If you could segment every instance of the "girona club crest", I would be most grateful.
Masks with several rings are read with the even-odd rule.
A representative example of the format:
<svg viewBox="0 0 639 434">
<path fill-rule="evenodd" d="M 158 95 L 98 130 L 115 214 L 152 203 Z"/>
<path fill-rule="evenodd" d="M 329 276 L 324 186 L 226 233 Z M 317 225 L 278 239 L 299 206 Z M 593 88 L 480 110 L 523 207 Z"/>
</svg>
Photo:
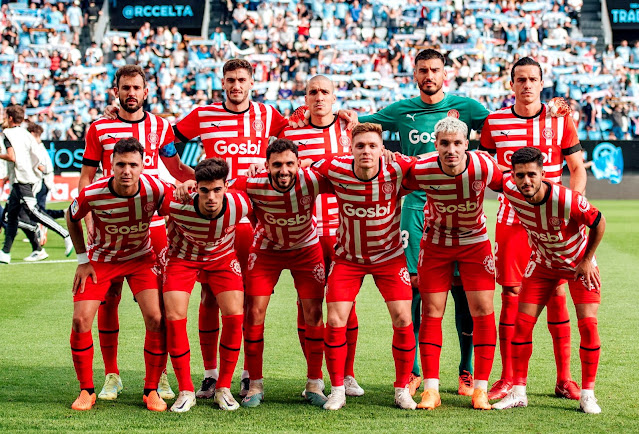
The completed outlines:
<svg viewBox="0 0 639 434">
<path fill-rule="evenodd" d="M 554 227 L 557 227 L 561 226 L 563 220 L 555 216 L 551 216 L 549 219 L 549 224 Z"/>
<path fill-rule="evenodd" d="M 152 132 L 147 135 L 147 141 L 150 145 L 155 146 L 159 141 L 159 137 L 157 133 Z"/>
<path fill-rule="evenodd" d="M 251 253 L 248 257 L 248 262 L 247 267 L 249 271 L 252 270 L 253 270 L 257 256 L 255 253 Z"/>
<path fill-rule="evenodd" d="M 494 258 L 490 255 L 484 259 L 483 264 L 485 268 L 485 269 L 489 274 L 494 275 L 495 273 L 495 265 Z"/>
<path fill-rule="evenodd" d="M 253 128 L 258 132 L 262 131 L 264 129 L 264 125 L 263 123 L 260 119 L 256 119 L 253 123 Z"/>
<path fill-rule="evenodd" d="M 480 180 L 477 180 L 473 182 L 472 187 L 473 190 L 478 193 L 482 191 L 484 189 L 485 185 L 485 183 L 484 182 Z"/>
<path fill-rule="evenodd" d="M 312 200 L 312 197 L 310 196 L 304 196 L 300 199 L 300 203 L 304 206 L 307 206 L 311 204 Z"/>
<path fill-rule="evenodd" d="M 237 259 L 233 259 L 230 264 L 230 266 L 231 270 L 237 275 L 241 277 L 242 273 L 241 267 L 238 260 Z"/>
<path fill-rule="evenodd" d="M 458 111 L 456 109 L 452 109 L 447 112 L 447 117 L 451 117 L 459 119 L 460 115 Z"/>
<path fill-rule="evenodd" d="M 580 196 L 578 202 L 578 207 L 580 211 L 585 213 L 586 212 L 590 209 L 590 205 L 588 201 L 584 196 Z"/>
<path fill-rule="evenodd" d="M 315 280 L 322 284 L 324 284 L 326 280 L 326 276 L 324 264 L 322 263 L 317 263 L 313 270 L 313 276 Z"/>
<path fill-rule="evenodd" d="M 349 148 L 351 145 L 351 141 L 349 137 L 347 136 L 341 136 L 339 140 L 340 145 L 345 148 Z"/>
<path fill-rule="evenodd" d="M 553 138 L 554 138 L 555 133 L 554 132 L 551 128 L 545 128 L 542 133 L 542 135 L 545 139 L 549 140 Z"/>
<path fill-rule="evenodd" d="M 156 207 L 154 203 L 147 203 L 146 205 L 145 203 L 144 209 L 146 212 L 150 212 L 154 211 Z"/>
<path fill-rule="evenodd" d="M 406 267 L 402 267 L 399 272 L 399 274 L 401 281 L 407 285 L 410 285 L 410 275 L 407 268 Z"/>
<path fill-rule="evenodd" d="M 387 194 L 391 194 L 394 190 L 395 187 L 393 183 L 391 182 L 387 182 L 382 185 L 382 189 L 383 193 Z"/>
</svg>

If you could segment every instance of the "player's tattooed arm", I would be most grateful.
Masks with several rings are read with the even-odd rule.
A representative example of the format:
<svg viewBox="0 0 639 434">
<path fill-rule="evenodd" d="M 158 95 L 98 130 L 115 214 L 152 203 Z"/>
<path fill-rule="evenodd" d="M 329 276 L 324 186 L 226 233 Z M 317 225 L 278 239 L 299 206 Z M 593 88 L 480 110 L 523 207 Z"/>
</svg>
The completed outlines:
<svg viewBox="0 0 639 434">
<path fill-rule="evenodd" d="M 594 225 L 591 225 L 589 229 L 588 239 L 586 249 L 583 257 L 580 263 L 576 266 L 574 278 L 577 280 L 583 277 L 585 281 L 588 290 L 595 289 L 596 291 L 600 291 L 601 285 L 601 280 L 598 268 L 593 261 L 595 252 L 603 237 L 606 224 L 605 219 L 600 212 Z"/>
<path fill-rule="evenodd" d="M 87 256 L 81 220 L 74 221 L 71 216 L 71 212 L 68 212 L 66 217 L 69 234 L 73 243 L 78 259 L 78 266 L 74 278 L 72 290 L 72 294 L 80 293 L 84 292 L 86 280 L 91 277 L 94 283 L 97 283 L 97 276 Z"/>
</svg>

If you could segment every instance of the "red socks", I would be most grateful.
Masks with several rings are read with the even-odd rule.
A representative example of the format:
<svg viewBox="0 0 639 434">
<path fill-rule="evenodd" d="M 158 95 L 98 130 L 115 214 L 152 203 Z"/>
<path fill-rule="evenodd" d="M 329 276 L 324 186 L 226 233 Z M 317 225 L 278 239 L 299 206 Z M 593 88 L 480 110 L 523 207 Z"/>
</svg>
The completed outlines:
<svg viewBox="0 0 639 434">
<path fill-rule="evenodd" d="M 423 376 L 426 379 L 439 379 L 439 370 L 442 341 L 442 318 L 429 317 L 422 315 L 422 320 L 419 335 L 419 349 L 422 366 Z"/>
<path fill-rule="evenodd" d="M 99 341 L 105 368 L 105 375 L 111 373 L 119 374 L 117 359 L 118 345 L 119 328 L 118 307 L 122 296 L 112 297 L 107 296 L 104 302 L 101 303 L 98 310 L 98 321 Z"/>
<path fill-rule="evenodd" d="M 404 387 L 408 384 L 409 378 L 414 361 L 416 347 L 412 323 L 404 327 L 397 327 L 393 326 L 393 330 L 392 351 L 395 364 L 396 380 L 393 387 Z"/>
<path fill-rule="evenodd" d="M 164 332 L 155 332 L 147 330 L 146 332 L 144 348 L 145 372 L 145 389 L 157 389 L 160 376 L 165 368 L 167 361 L 166 337 Z"/>
<path fill-rule="evenodd" d="M 187 318 L 174 321 L 166 320 L 167 334 L 167 347 L 178 383 L 180 391 L 194 391 L 194 388 L 191 376 L 190 363 L 190 349 L 187 331 Z"/>
<path fill-rule="evenodd" d="M 307 378 L 312 379 L 320 379 L 323 377 L 322 370 L 322 366 L 324 351 L 324 326 L 310 326 L 306 325 L 305 347 L 305 351 L 307 363 Z"/>
<path fill-rule="evenodd" d="M 496 337 L 495 317 L 494 313 L 487 315 L 473 317 L 473 323 L 474 327 L 473 336 L 473 341 L 475 356 L 474 377 L 478 380 L 488 381 L 493 364 L 497 335 Z"/>
<path fill-rule="evenodd" d="M 245 364 L 250 375 L 251 380 L 258 380 L 263 378 L 262 370 L 263 362 L 264 338 L 264 324 L 256 325 L 245 323 L 244 326 L 244 340 Z"/>
<path fill-rule="evenodd" d="M 297 304 L 297 327 L 298 337 L 305 359 L 308 359 L 306 344 L 306 325 L 304 317 L 302 305 L 298 299 Z"/>
<path fill-rule="evenodd" d="M 512 339 L 513 381 L 513 385 L 526 385 L 529 361 L 532 354 L 533 344 L 532 340 L 534 327 L 538 318 L 518 311 L 513 340 Z"/>
<path fill-rule="evenodd" d="M 502 305 L 499 322 L 499 332 L 500 352 L 502 364 L 502 368 L 501 379 L 512 380 L 513 373 L 512 362 L 512 348 L 511 343 L 514 335 L 515 323 L 518 311 L 518 296 L 507 295 L 502 293 L 501 297 L 502 301 Z"/>
<path fill-rule="evenodd" d="M 89 389 L 94 387 L 93 380 L 93 372 L 92 367 L 94 351 L 93 340 L 91 332 L 78 333 L 72 330 L 70 338 L 70 343 L 73 362 L 77 377 L 80 383 L 80 389 Z"/>
<path fill-rule="evenodd" d="M 344 382 L 344 370 L 347 353 L 346 331 L 346 327 L 333 327 L 329 325 L 326 325 L 324 335 L 324 340 L 326 359 L 327 370 L 329 371 L 332 387 L 343 386 Z"/>
<path fill-rule="evenodd" d="M 582 389 L 586 389 L 593 390 L 594 388 L 600 354 L 600 340 L 597 325 L 598 323 L 596 317 L 589 317 L 578 320 L 578 325 L 581 337 L 580 348 L 580 356 L 582 367 Z"/>
<path fill-rule="evenodd" d="M 354 363 L 357 343 L 358 335 L 358 320 L 355 307 L 355 303 L 354 302 L 347 321 L 346 341 L 347 339 L 347 353 L 345 365 L 345 376 L 349 376 L 354 377 Z"/>
<path fill-rule="evenodd" d="M 210 308 L 200 303 L 199 310 L 198 326 L 199 332 L 199 338 L 202 356 L 205 370 L 213 369 L 217 369 L 217 353 L 219 330 L 219 308 L 216 307 Z"/>
<path fill-rule="evenodd" d="M 570 364 L 570 357 L 571 351 L 570 344 L 571 334 L 570 319 L 566 303 L 566 295 L 564 294 L 559 296 L 553 295 L 547 304 L 547 314 L 548 328 L 551 334 L 553 341 L 553 346 L 557 370 L 557 379 L 558 383 L 571 379 Z"/>
<path fill-rule="evenodd" d="M 217 386 L 219 388 L 230 388 L 232 378 L 238 359 L 242 341 L 242 332 L 243 314 L 233 315 L 222 316 L 222 330 L 220 342 L 220 371 Z"/>
</svg>

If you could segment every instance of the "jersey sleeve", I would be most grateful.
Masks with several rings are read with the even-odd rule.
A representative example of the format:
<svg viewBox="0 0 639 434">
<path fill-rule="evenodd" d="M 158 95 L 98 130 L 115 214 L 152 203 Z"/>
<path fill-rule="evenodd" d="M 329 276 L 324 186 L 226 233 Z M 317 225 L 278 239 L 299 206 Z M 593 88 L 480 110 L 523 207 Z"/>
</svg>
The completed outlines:
<svg viewBox="0 0 639 434">
<path fill-rule="evenodd" d="M 78 222 L 88 214 L 90 210 L 88 204 L 88 200 L 86 199 L 85 190 L 87 189 L 83 189 L 78 196 L 71 204 L 69 208 L 70 218 L 72 222 Z"/>
<path fill-rule="evenodd" d="M 247 193 L 243 191 L 237 191 L 233 193 L 238 197 L 238 202 L 242 204 L 241 217 L 245 217 L 253 213 L 252 203 L 249 198 Z"/>
<path fill-rule="evenodd" d="M 332 161 L 324 159 L 320 159 L 320 160 L 313 162 L 313 164 L 309 167 L 313 170 L 322 176 L 328 179 L 328 172 Z"/>
<path fill-rule="evenodd" d="M 502 184 L 504 176 L 502 172 L 496 162 L 491 158 L 485 157 L 486 164 L 490 167 L 492 167 L 492 174 L 491 178 L 486 180 L 487 186 L 492 190 L 498 192 L 502 192 Z"/>
<path fill-rule="evenodd" d="M 486 119 L 491 112 L 479 102 L 471 99 L 470 102 L 469 107 L 471 115 L 471 128 L 476 131 L 482 131 L 484 124 Z"/>
<path fill-rule="evenodd" d="M 176 138 L 185 143 L 200 135 L 199 107 L 193 110 L 185 117 L 181 120 L 173 127 L 173 131 Z"/>
<path fill-rule="evenodd" d="M 371 123 L 380 124 L 383 130 L 393 132 L 398 131 L 397 115 L 395 109 L 395 104 L 392 104 L 373 114 L 359 117 L 358 119 L 360 123 L 364 123 L 368 122 Z"/>
<path fill-rule="evenodd" d="M 574 153 L 582 150 L 582 149 L 574 123 L 570 116 L 564 116 L 564 130 L 561 145 L 563 155 L 570 155 Z"/>
<path fill-rule="evenodd" d="M 248 177 L 244 176 L 237 176 L 239 177 L 229 180 L 229 189 L 239 192 L 243 192 L 245 193 L 247 189 L 247 183 Z"/>
<path fill-rule="evenodd" d="M 480 139 L 480 143 L 479 150 L 487 151 L 493 155 L 496 151 L 496 144 L 492 136 L 489 124 L 490 123 L 486 122 L 485 123 L 481 131 Z"/>
<path fill-rule="evenodd" d="M 417 170 L 416 165 L 419 160 L 413 158 L 412 164 L 410 166 L 404 173 L 404 177 L 402 181 L 402 188 L 412 191 L 422 189 L 419 185 L 421 183 L 417 181 Z M 398 162 L 400 159 L 398 157 Z"/>
<path fill-rule="evenodd" d="M 280 136 L 288 125 L 288 120 L 276 109 L 272 107 L 273 114 L 270 131 L 269 132 L 269 136 L 281 137 Z"/>
<path fill-rule="evenodd" d="M 94 123 L 90 125 L 90 126 L 85 139 L 85 148 L 83 156 L 82 164 L 88 166 L 94 167 L 98 167 L 102 159 L 103 152 L 103 148 L 98 136 L 97 130 Z"/>
<path fill-rule="evenodd" d="M 572 190 L 572 202 L 570 216 L 573 219 L 578 223 L 591 227 L 596 225 L 601 217 L 600 211 L 595 207 L 590 204 L 586 197 Z"/>
<path fill-rule="evenodd" d="M 165 216 L 170 216 L 170 205 L 173 200 L 174 202 L 174 189 L 169 185 L 165 185 L 165 194 L 160 206 L 158 210 L 158 214 Z"/>
<path fill-rule="evenodd" d="M 177 150 L 174 143 L 175 141 L 175 135 L 172 127 L 169 123 L 165 121 L 163 127 L 162 135 L 160 140 L 159 155 L 162 157 L 172 157 L 177 154 Z"/>
</svg>

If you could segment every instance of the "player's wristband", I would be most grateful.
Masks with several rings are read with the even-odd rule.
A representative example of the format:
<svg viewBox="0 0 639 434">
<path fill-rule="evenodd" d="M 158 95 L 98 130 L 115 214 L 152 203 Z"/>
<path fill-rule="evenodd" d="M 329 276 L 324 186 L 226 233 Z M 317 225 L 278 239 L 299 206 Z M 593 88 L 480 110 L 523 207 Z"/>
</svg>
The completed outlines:
<svg viewBox="0 0 639 434">
<path fill-rule="evenodd" d="M 77 257 L 78 265 L 81 265 L 86 264 L 90 262 L 87 253 L 80 253 L 76 255 Z"/>
</svg>

